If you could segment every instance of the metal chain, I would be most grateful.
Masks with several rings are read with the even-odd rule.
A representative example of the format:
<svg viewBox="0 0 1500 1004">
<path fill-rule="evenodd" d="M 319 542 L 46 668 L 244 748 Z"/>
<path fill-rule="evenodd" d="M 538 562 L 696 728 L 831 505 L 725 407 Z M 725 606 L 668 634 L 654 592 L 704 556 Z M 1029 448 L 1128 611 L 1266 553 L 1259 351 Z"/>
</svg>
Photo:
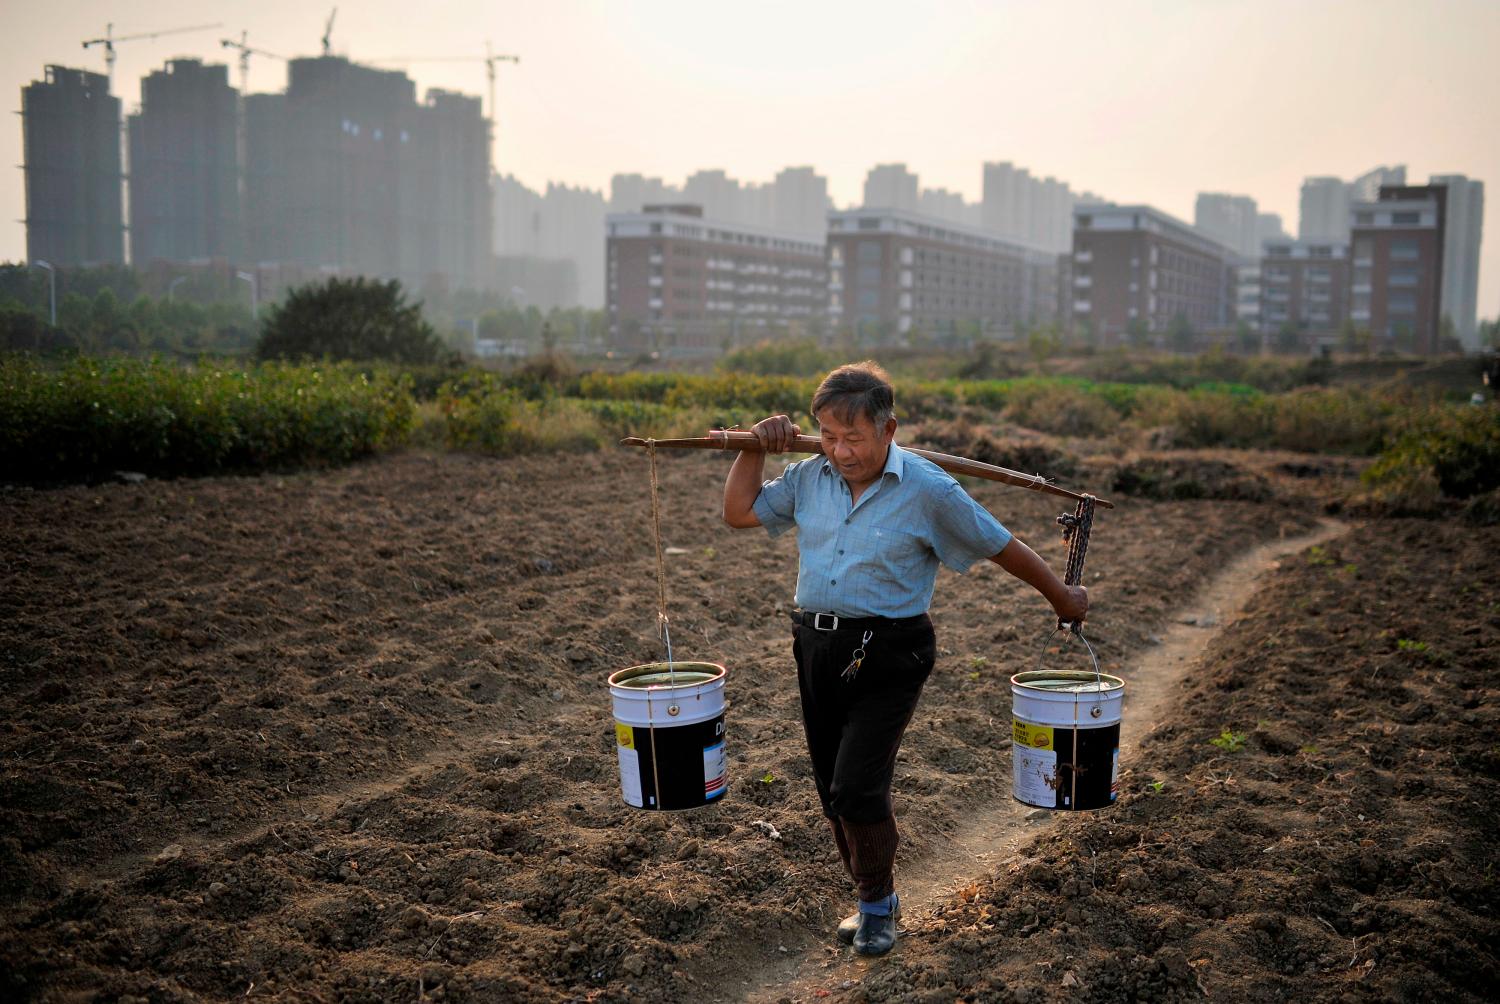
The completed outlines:
<svg viewBox="0 0 1500 1004">
<path fill-rule="evenodd" d="M 1073 514 L 1064 514 L 1057 517 L 1057 523 L 1063 528 L 1062 533 L 1064 539 L 1069 545 L 1064 581 L 1068 585 L 1079 585 L 1082 581 L 1083 567 L 1091 531 L 1095 499 L 1092 495 L 1085 495 L 1079 501 Z"/>
<path fill-rule="evenodd" d="M 1082 584 L 1083 569 L 1092 526 L 1095 498 L 1091 495 L 1085 494 L 1078 502 L 1074 513 L 1060 515 L 1056 521 L 1062 528 L 1063 539 L 1069 544 L 1064 577 L 1065 585 L 1073 586 Z M 1083 634 L 1080 622 L 1075 621 L 1067 628 L 1082 640 L 1093 661 L 1097 683 L 1102 692 L 1102 676 L 1097 655 L 1088 640 Z M 1059 617 L 1058 630 L 1063 630 L 1064 623 Z"/>
</svg>

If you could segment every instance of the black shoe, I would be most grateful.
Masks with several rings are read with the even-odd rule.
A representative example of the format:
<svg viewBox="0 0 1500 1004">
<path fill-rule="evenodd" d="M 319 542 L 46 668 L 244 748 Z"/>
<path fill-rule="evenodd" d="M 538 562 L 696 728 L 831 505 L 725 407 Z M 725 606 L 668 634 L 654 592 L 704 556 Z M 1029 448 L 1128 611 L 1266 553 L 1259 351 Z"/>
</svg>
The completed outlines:
<svg viewBox="0 0 1500 1004">
<path fill-rule="evenodd" d="M 862 913 L 856 912 L 843 920 L 837 927 L 836 936 L 840 942 L 847 945 L 852 944 L 856 933 L 860 925 Z M 900 910 L 898 898 L 895 908 L 896 916 L 899 922 Z"/>
<path fill-rule="evenodd" d="M 855 951 L 859 954 L 869 956 L 877 956 L 886 954 L 894 947 L 897 935 L 897 914 L 893 911 L 890 915 L 882 916 L 865 913 L 860 915 L 859 923 L 852 942 Z"/>
</svg>

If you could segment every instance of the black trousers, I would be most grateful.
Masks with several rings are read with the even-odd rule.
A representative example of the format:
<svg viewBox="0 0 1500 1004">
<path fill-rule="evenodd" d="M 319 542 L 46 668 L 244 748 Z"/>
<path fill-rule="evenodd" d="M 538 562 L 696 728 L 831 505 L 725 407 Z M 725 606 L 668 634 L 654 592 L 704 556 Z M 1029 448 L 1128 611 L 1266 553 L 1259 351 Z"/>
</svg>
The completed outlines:
<svg viewBox="0 0 1500 1004">
<path fill-rule="evenodd" d="M 935 636 L 930 622 L 925 619 L 913 627 L 873 631 L 862 665 L 851 681 L 842 676 L 864 634 L 859 630 L 818 631 L 806 626 L 795 626 L 793 651 L 797 664 L 804 726 L 818 793 L 825 816 L 858 824 L 880 823 L 893 817 L 891 785 L 899 745 L 936 658 Z"/>
</svg>

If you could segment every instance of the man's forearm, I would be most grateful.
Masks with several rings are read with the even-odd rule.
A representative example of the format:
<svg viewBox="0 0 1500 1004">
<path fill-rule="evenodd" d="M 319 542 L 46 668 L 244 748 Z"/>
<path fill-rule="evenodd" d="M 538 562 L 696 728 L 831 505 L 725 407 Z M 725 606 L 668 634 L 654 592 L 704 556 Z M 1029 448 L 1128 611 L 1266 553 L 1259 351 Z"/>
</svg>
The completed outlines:
<svg viewBox="0 0 1500 1004">
<path fill-rule="evenodd" d="M 1012 538 L 1005 548 L 990 559 L 1012 575 L 1032 586 L 1055 608 L 1065 603 L 1068 596 L 1067 587 L 1044 560 L 1019 538 Z"/>
<path fill-rule="evenodd" d="M 753 511 L 753 505 L 760 491 L 764 473 L 765 453 L 757 450 L 743 450 L 738 453 L 725 483 L 724 494 L 723 519 L 729 526 L 737 528 L 747 528 L 760 525 Z"/>
</svg>

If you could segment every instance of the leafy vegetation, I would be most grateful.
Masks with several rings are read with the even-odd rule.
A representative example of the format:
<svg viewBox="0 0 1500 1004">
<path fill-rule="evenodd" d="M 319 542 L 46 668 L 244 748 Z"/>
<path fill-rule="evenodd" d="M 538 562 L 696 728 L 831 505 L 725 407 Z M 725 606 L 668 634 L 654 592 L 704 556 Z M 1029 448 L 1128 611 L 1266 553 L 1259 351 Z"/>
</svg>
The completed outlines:
<svg viewBox="0 0 1500 1004">
<path fill-rule="evenodd" d="M 350 366 L 298 366 L 276 363 L 247 367 L 203 365 L 186 368 L 162 361 L 119 358 L 76 358 L 57 368 L 45 368 L 28 356 L 0 356 L 0 467 L 8 481 L 41 482 L 99 478 L 119 469 L 159 476 L 191 475 L 342 463 L 405 441 L 414 409 L 405 381 L 390 375 L 371 377 Z"/>
<path fill-rule="evenodd" d="M 1406 471 L 1429 472 L 1443 494 L 1451 498 L 1464 499 L 1500 488 L 1500 409 L 1492 406 L 1434 408 L 1418 412 L 1404 421 L 1393 443 L 1367 472 L 1366 481 L 1377 485 L 1403 476 Z"/>
<path fill-rule="evenodd" d="M 1208 741 L 1213 745 L 1227 752 L 1233 753 L 1238 752 L 1244 747 L 1247 737 L 1246 733 L 1234 732 L 1225 727 L 1219 736 Z"/>
<path fill-rule="evenodd" d="M 445 352 L 434 330 L 422 317 L 420 305 L 407 303 L 399 281 L 384 282 L 363 278 L 345 279 L 334 277 L 323 283 L 293 289 L 282 304 L 273 307 L 264 324 L 255 352 L 260 359 L 360 361 L 378 360 L 412 364 L 438 363 Z"/>
</svg>

